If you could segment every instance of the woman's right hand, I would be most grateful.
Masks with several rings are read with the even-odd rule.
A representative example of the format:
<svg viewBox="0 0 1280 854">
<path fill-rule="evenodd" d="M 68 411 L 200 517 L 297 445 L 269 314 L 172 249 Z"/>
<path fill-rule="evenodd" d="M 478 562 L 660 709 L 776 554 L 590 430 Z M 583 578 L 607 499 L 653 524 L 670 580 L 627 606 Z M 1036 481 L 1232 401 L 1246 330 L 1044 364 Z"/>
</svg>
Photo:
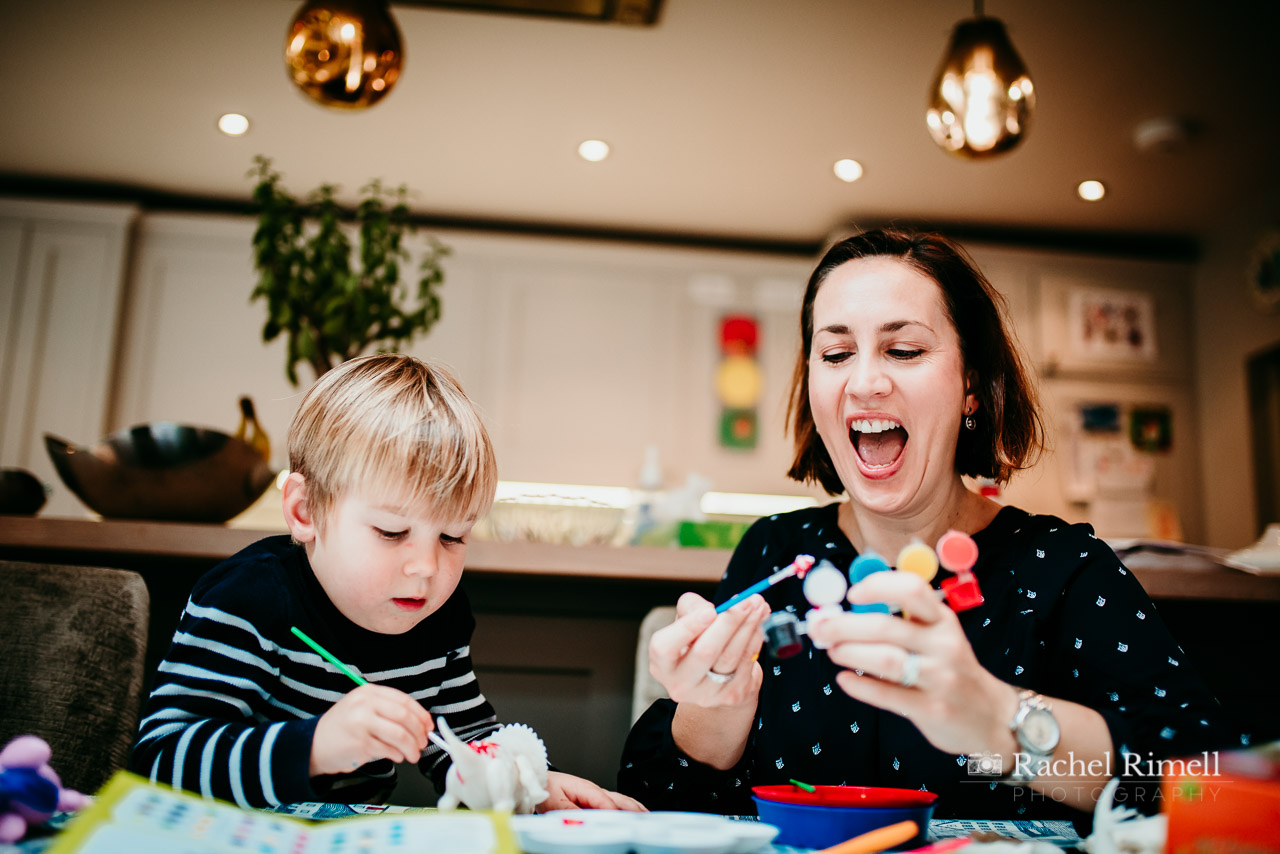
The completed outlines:
<svg viewBox="0 0 1280 854">
<path fill-rule="evenodd" d="M 754 706 L 763 677 L 757 658 L 764 640 L 761 625 L 771 611 L 762 596 L 755 595 L 718 615 L 712 603 L 690 591 L 678 599 L 676 622 L 652 635 L 649 647 L 649 671 L 666 689 L 671 698 L 678 703 L 709 707 L 735 706 L 749 702 Z"/>
</svg>

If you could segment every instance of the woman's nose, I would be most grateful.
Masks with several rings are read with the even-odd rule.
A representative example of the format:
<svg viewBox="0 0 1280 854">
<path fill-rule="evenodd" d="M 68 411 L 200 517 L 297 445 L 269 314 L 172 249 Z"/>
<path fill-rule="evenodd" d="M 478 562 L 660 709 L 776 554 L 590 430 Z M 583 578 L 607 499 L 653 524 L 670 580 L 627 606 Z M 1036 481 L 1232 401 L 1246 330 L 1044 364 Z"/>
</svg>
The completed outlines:
<svg viewBox="0 0 1280 854">
<path fill-rule="evenodd" d="M 860 398 L 882 396 L 888 393 L 891 387 L 891 381 L 878 358 L 854 358 L 844 391 L 847 395 Z"/>
</svg>

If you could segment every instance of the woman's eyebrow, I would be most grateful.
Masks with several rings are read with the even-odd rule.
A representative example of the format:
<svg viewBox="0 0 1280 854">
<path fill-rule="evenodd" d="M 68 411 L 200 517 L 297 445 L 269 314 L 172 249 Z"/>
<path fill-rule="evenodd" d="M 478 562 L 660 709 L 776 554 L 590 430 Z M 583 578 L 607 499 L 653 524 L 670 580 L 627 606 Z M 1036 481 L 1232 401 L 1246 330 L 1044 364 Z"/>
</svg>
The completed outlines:
<svg viewBox="0 0 1280 854">
<path fill-rule="evenodd" d="M 933 331 L 931 327 L 920 321 L 906 319 L 887 322 L 879 327 L 879 332 L 897 332 L 909 326 L 918 326 L 929 331 Z M 846 335 L 851 333 L 850 327 L 844 324 L 830 324 L 819 329 L 814 333 L 828 333 L 836 335 Z"/>
<path fill-rule="evenodd" d="M 897 332 L 908 326 L 918 326 L 928 331 L 933 332 L 932 328 L 922 321 L 910 320 L 899 320 L 884 324 L 879 328 L 883 332 Z"/>
</svg>

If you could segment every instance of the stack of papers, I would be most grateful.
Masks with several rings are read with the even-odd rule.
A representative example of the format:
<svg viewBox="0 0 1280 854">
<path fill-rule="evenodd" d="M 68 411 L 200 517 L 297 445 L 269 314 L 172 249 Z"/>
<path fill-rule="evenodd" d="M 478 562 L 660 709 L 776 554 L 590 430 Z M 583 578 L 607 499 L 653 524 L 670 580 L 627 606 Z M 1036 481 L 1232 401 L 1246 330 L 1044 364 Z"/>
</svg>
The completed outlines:
<svg viewBox="0 0 1280 854">
<path fill-rule="evenodd" d="M 345 854 L 349 852 L 412 852 L 439 851 L 454 854 L 518 854 L 519 850 L 505 815 L 478 811 L 454 812 L 404 812 L 320 824 L 263 811 L 248 810 L 152 784 L 126 772 L 118 772 L 98 794 L 92 806 L 75 817 L 47 850 L 47 854 L 174 854 Z"/>
</svg>

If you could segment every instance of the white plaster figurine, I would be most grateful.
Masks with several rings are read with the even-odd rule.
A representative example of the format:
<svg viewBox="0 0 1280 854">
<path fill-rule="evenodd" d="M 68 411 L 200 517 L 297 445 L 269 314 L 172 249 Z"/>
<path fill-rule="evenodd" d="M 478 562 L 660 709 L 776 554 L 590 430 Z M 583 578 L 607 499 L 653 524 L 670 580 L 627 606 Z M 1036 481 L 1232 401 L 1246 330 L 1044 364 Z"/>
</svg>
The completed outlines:
<svg viewBox="0 0 1280 854">
<path fill-rule="evenodd" d="M 523 724 L 505 724 L 484 741 L 464 742 L 451 731 L 443 718 L 436 718 L 437 730 L 429 734 L 430 739 L 450 755 L 452 764 L 446 775 L 445 791 L 436 805 L 441 810 L 452 810 L 460 804 L 476 810 L 486 809 L 527 814 L 548 797 L 548 761 L 545 745 L 535 731 Z"/>
</svg>

